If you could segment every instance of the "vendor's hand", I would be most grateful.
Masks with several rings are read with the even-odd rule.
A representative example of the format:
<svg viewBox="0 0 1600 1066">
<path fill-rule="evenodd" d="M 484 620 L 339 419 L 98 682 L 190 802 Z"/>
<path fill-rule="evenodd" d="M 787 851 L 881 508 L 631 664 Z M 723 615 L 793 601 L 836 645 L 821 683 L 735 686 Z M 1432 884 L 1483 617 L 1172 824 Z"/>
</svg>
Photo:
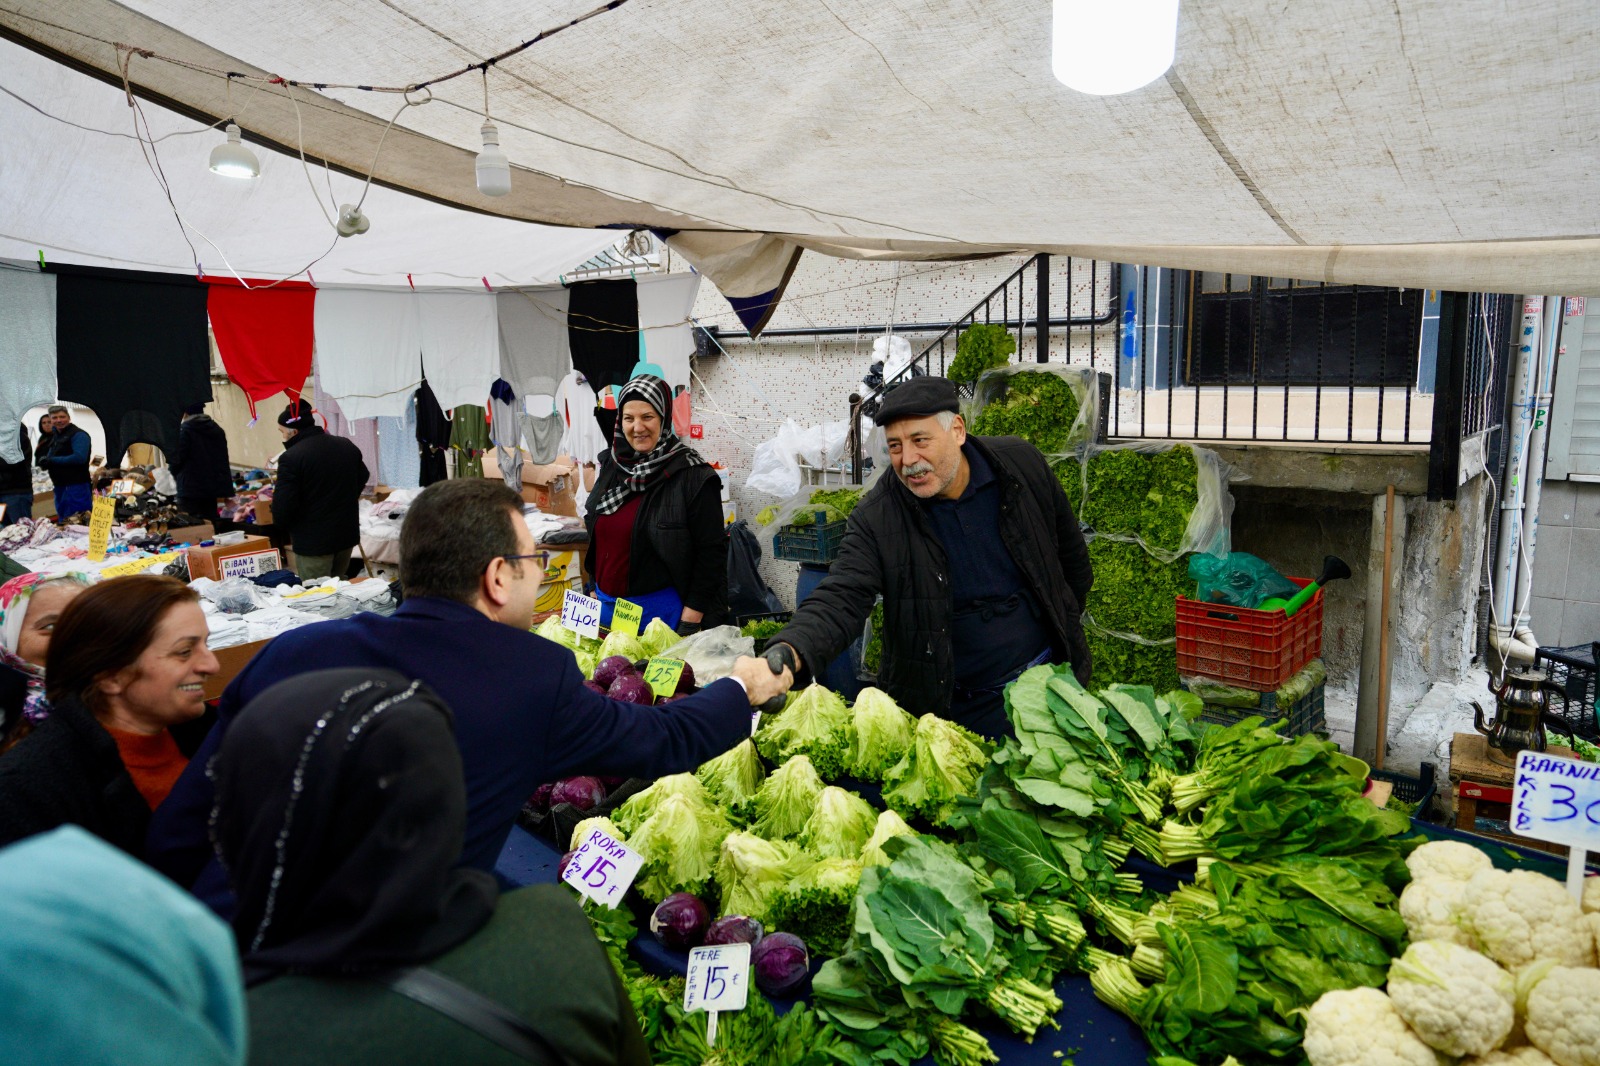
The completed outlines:
<svg viewBox="0 0 1600 1066">
<path fill-rule="evenodd" d="M 786 667 L 781 673 L 774 673 L 766 660 L 747 656 L 740 656 L 734 663 L 731 674 L 744 684 L 750 706 L 759 707 L 771 700 L 782 697 L 792 687 L 794 680 L 793 672 Z"/>
</svg>

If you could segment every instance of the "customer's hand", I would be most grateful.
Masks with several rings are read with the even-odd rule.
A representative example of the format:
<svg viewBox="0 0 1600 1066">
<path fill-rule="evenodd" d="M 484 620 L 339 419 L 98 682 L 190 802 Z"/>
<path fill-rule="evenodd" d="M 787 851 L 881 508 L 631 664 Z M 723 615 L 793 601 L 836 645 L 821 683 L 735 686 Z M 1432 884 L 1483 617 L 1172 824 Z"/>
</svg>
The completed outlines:
<svg viewBox="0 0 1600 1066">
<path fill-rule="evenodd" d="M 742 656 L 735 661 L 731 674 L 743 683 L 751 706 L 758 707 L 775 698 L 783 696 L 794 684 L 794 673 L 786 667 L 778 674 L 773 673 L 767 659 Z"/>
</svg>

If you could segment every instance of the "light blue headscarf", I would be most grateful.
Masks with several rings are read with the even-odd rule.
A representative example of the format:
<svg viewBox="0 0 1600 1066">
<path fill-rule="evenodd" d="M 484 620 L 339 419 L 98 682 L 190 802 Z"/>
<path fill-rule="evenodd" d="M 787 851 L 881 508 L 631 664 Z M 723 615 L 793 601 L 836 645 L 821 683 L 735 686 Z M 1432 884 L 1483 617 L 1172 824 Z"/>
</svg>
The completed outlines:
<svg viewBox="0 0 1600 1066">
<path fill-rule="evenodd" d="M 248 1040 L 240 966 L 232 932 L 206 908 L 160 875 L 76 826 L 67 826 L 0 849 L 0 1063 L 27 1063 L 42 1066 L 243 1066 Z"/>
</svg>

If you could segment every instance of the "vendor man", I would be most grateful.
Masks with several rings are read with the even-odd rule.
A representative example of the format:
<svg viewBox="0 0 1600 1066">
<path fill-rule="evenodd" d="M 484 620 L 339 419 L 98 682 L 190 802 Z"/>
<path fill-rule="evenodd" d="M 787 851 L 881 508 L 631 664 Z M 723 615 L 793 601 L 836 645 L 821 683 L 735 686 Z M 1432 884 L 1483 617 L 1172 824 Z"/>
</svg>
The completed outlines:
<svg viewBox="0 0 1600 1066">
<path fill-rule="evenodd" d="M 54 504 L 58 520 L 63 520 L 92 508 L 93 494 L 89 470 L 91 446 L 89 434 L 72 423 L 70 414 L 66 406 L 54 405 L 48 408 L 49 430 L 36 449 L 36 464 L 48 473 L 54 487 Z"/>
<path fill-rule="evenodd" d="M 922 376 L 894 388 L 883 401 L 874 419 L 885 431 L 894 477 L 882 477 L 855 508 L 831 571 L 768 646 L 784 645 L 793 652 L 797 672 L 830 661 L 858 636 L 878 594 L 884 600 L 883 650 L 878 684 L 913 715 L 934 711 L 990 738 L 1011 734 L 1001 695 L 1006 684 L 1035 664 L 1070 662 L 1079 681 L 1088 683 L 1092 664 L 1079 617 L 1092 583 L 1092 570 L 1078 520 L 1045 457 L 1018 437 L 970 437 L 959 413 L 957 387 L 945 378 Z"/>
</svg>

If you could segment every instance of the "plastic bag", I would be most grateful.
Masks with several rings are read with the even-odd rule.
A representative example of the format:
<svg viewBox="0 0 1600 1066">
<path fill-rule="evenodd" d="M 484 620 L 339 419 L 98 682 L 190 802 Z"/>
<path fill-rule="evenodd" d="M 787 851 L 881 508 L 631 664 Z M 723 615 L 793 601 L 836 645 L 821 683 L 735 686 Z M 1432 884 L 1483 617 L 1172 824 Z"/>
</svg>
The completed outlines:
<svg viewBox="0 0 1600 1066">
<path fill-rule="evenodd" d="M 1020 363 L 987 371 L 977 381 L 972 399 L 963 404 L 962 414 L 970 433 L 987 436 L 1020 436 L 1048 456 L 1067 455 L 1092 439 L 1099 422 L 1098 374 L 1090 367 L 1059 364 Z"/>
<path fill-rule="evenodd" d="M 781 600 L 759 574 L 759 565 L 762 554 L 760 543 L 745 520 L 739 519 L 730 527 L 727 563 L 728 601 L 730 614 L 736 619 L 747 615 L 781 612 L 784 608 Z"/>
<path fill-rule="evenodd" d="M 1293 597 L 1300 588 L 1258 557 L 1246 552 L 1231 552 L 1221 557 L 1197 554 L 1188 561 L 1189 575 L 1197 581 L 1197 599 L 1202 602 L 1223 604 L 1235 607 L 1253 609 L 1264 600 L 1274 597 Z"/>
<path fill-rule="evenodd" d="M 741 635 L 739 628 L 731 625 L 724 625 L 696 633 L 667 649 L 663 657 L 684 659 L 694 671 L 697 684 L 703 686 L 729 675 L 735 660 L 741 656 L 753 656 L 755 639 Z"/>
<path fill-rule="evenodd" d="M 1181 677 L 1184 687 L 1207 704 L 1247 710 L 1261 710 L 1265 717 L 1281 716 L 1297 702 L 1326 682 L 1327 673 L 1322 659 L 1314 659 L 1273 693 L 1273 708 L 1264 708 L 1268 693 L 1232 686 L 1216 679 L 1187 675 Z"/>
<path fill-rule="evenodd" d="M 195 581 L 194 586 L 201 596 L 213 603 L 225 613 L 243 615 L 265 607 L 278 605 L 281 601 L 278 597 L 269 593 L 246 578 L 234 577 L 218 582 L 207 580 L 205 584 Z"/>
<path fill-rule="evenodd" d="M 165 496 L 176 496 L 177 492 L 176 480 L 168 467 L 160 467 L 155 470 L 153 478 L 155 491 Z"/>
<path fill-rule="evenodd" d="M 756 446 L 750 475 L 746 482 L 746 488 L 787 499 L 799 492 L 803 484 L 801 463 L 817 469 L 828 469 L 841 461 L 848 445 L 848 420 L 843 420 L 803 428 L 791 419 L 785 422 L 773 439 Z"/>
<path fill-rule="evenodd" d="M 1053 463 L 1081 522 L 1100 536 L 1139 543 L 1150 554 L 1167 563 L 1192 552 L 1224 557 L 1231 549 L 1230 525 L 1234 502 L 1228 487 L 1231 468 L 1209 449 L 1176 442 L 1143 442 L 1105 446 L 1088 446 Z M 1076 497 L 1068 484 L 1075 473 L 1081 479 Z"/>
</svg>

